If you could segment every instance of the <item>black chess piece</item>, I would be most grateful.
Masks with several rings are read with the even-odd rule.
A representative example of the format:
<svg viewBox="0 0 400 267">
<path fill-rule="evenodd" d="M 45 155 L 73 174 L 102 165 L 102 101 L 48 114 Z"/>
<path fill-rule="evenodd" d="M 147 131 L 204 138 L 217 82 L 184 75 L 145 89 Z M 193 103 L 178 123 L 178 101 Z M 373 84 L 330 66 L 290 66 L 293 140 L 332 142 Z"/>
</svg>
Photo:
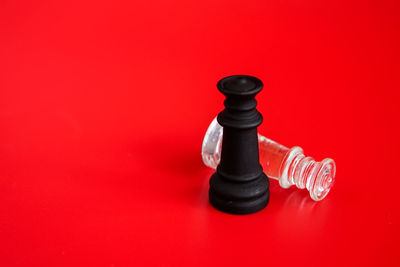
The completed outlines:
<svg viewBox="0 0 400 267">
<path fill-rule="evenodd" d="M 218 82 L 217 87 L 227 97 L 224 102 L 225 108 L 217 117 L 218 123 L 223 126 L 223 137 L 222 144 L 221 159 L 216 171 L 211 177 L 210 181 L 209 198 L 212 205 L 219 210 L 229 213 L 236 214 L 247 214 L 259 211 L 268 205 L 269 197 L 269 182 L 268 178 L 264 173 L 259 161 L 259 153 L 257 133 L 257 127 L 261 124 L 263 119 L 260 113 L 256 109 L 257 103 L 254 96 L 261 91 L 263 84 L 260 80 L 254 77 L 245 75 L 235 75 L 224 78 Z"/>
</svg>

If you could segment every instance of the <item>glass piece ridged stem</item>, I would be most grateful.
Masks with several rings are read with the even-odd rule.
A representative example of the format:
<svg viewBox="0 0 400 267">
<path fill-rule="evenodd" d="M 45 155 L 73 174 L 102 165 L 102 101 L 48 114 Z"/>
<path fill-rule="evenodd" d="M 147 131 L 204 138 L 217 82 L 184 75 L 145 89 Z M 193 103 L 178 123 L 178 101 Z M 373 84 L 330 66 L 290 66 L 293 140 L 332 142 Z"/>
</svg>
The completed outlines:
<svg viewBox="0 0 400 267">
<path fill-rule="evenodd" d="M 258 134 L 260 159 L 260 163 L 268 177 L 278 180 L 281 187 L 286 188 L 295 185 L 300 189 L 306 188 L 309 192 L 312 200 L 319 201 L 326 197 L 333 185 L 335 180 L 336 167 L 335 162 L 331 159 L 327 158 L 317 163 L 313 158 L 304 156 L 302 148 L 296 146 L 290 149 Z M 214 118 L 208 129 L 203 140 L 202 149 L 202 158 L 205 165 L 214 169 L 218 166 L 220 159 L 223 134 L 223 129 Z"/>
</svg>

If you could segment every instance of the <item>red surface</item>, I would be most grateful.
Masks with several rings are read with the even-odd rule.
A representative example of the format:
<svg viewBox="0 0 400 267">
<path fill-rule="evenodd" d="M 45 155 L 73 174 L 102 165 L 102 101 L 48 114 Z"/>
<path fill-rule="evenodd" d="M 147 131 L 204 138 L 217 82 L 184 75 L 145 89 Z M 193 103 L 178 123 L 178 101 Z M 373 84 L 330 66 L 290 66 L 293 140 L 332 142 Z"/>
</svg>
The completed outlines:
<svg viewBox="0 0 400 267">
<path fill-rule="evenodd" d="M 366 266 L 399 266 L 399 164 L 400 12 L 398 1 L 237 1 L 20 1 L 3 1 L 0 7 L 0 266 Z M 326 199 L 319 203 L 311 201 L 307 193 L 294 189 L 284 190 L 272 181 L 270 205 L 264 210 L 249 216 L 235 216 L 222 213 L 212 208 L 207 199 L 208 181 L 212 171 L 201 164 L 200 151 L 202 138 L 209 123 L 222 108 L 223 97 L 214 86 L 219 79 L 230 74 L 250 74 L 261 78 L 265 84 L 265 90 L 258 95 L 259 107 L 265 118 L 259 132 L 287 146 L 301 145 L 306 153 L 319 160 L 329 156 L 337 162 L 337 183 Z"/>
</svg>

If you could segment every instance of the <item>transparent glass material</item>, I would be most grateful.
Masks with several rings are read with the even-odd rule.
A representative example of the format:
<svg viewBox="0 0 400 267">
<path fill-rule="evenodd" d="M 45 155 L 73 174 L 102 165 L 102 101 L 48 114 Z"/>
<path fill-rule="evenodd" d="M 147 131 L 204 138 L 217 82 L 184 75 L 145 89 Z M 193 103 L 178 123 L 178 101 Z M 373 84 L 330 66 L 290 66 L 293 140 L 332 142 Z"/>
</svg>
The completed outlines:
<svg viewBox="0 0 400 267">
<path fill-rule="evenodd" d="M 304 156 L 302 148 L 296 146 L 290 149 L 258 134 L 260 159 L 260 163 L 268 177 L 278 180 L 281 187 L 286 188 L 295 185 L 300 189 L 306 188 L 309 192 L 312 200 L 319 201 L 326 197 L 333 185 L 335 180 L 336 167 L 335 162 L 331 159 L 327 158 L 317 163 L 313 158 Z M 205 165 L 215 169 L 219 163 L 220 159 L 223 133 L 223 127 L 219 125 L 216 118 L 215 118 L 210 125 L 205 135 L 202 146 L 202 158 Z"/>
</svg>

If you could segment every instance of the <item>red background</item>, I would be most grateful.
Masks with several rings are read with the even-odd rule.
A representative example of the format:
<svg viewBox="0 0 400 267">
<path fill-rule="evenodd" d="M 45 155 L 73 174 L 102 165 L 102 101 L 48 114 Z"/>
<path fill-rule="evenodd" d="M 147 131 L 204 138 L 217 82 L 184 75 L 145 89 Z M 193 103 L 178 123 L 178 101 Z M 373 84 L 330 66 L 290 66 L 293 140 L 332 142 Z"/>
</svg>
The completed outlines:
<svg viewBox="0 0 400 267">
<path fill-rule="evenodd" d="M 210 1 L 3 1 L 0 7 L 0 266 L 327 266 L 399 266 L 399 183 L 398 174 L 399 129 L 400 11 L 398 1 Z M 223 96 L 216 90 L 216 81 L 231 74 L 250 74 L 262 79 L 266 87 L 257 97 L 264 122 L 259 130 L 262 134 L 289 147 L 300 145 L 307 154 L 319 160 L 329 156 L 337 162 L 337 183 L 326 199 L 318 203 L 312 201 L 306 192 L 294 189 L 283 190 L 272 180 L 270 205 L 262 211 L 248 216 L 236 216 L 218 212 L 208 202 L 208 180 L 213 171 L 202 165 L 200 154 L 201 141 L 210 121 L 223 107 Z"/>
</svg>

